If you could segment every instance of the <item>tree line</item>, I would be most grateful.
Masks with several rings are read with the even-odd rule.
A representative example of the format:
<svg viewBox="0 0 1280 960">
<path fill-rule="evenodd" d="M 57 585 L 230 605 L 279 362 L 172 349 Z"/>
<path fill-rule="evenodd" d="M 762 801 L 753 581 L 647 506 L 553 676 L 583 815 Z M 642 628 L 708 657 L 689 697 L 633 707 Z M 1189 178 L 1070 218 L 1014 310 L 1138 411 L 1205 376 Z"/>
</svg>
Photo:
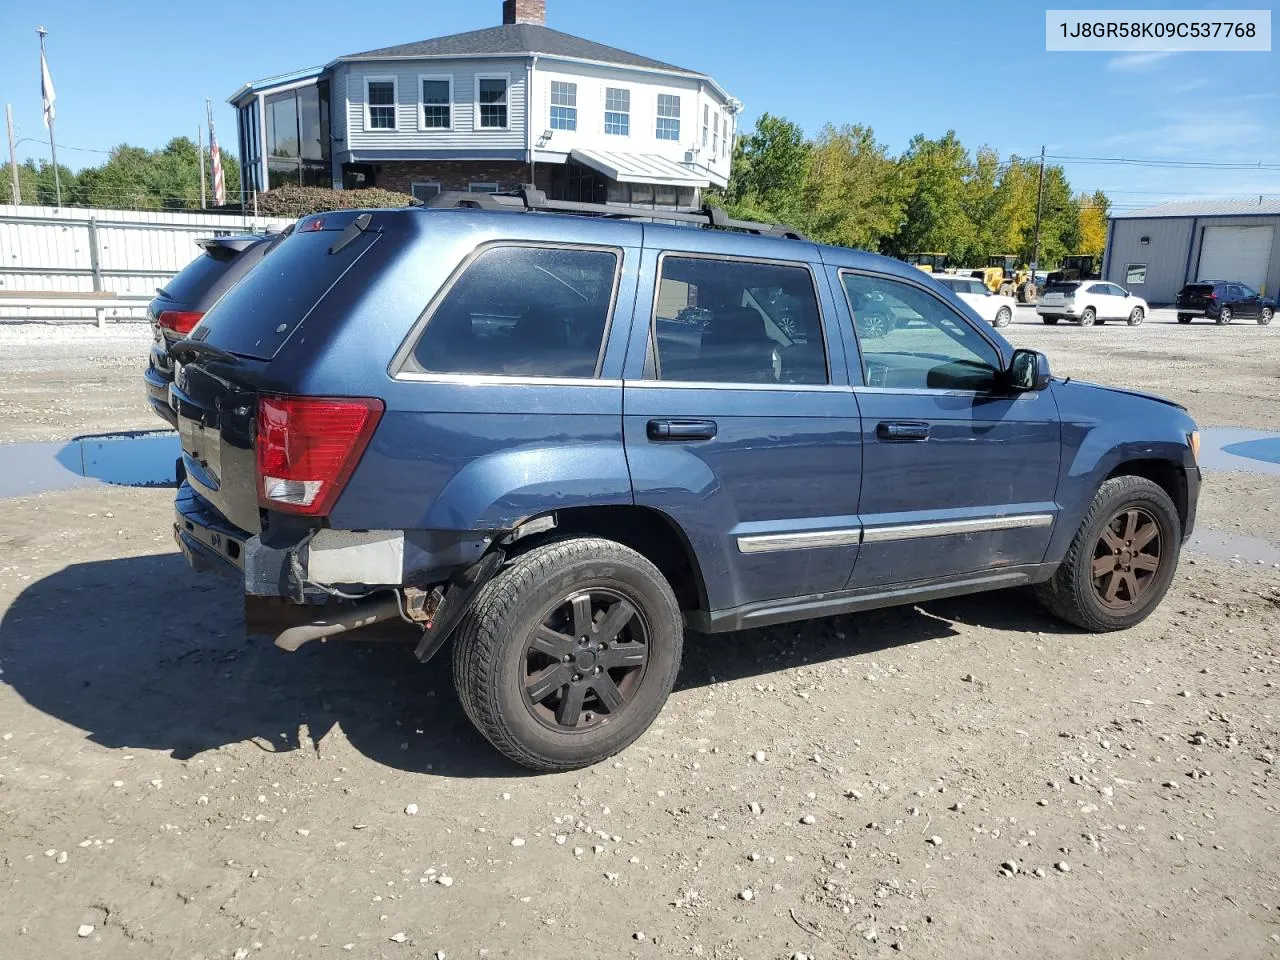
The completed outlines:
<svg viewBox="0 0 1280 960">
<path fill-rule="evenodd" d="M 74 172 L 60 163 L 58 169 L 63 206 L 153 210 L 200 209 L 200 159 L 197 144 L 188 137 L 175 137 L 157 151 L 122 144 L 113 149 L 103 164 Z M 49 162 L 27 160 L 19 166 L 19 180 L 22 204 L 54 206 L 57 197 L 53 167 Z M 240 173 L 237 159 L 223 148 L 221 156 L 227 201 L 238 205 L 240 190 Z M 13 203 L 10 170 L 0 170 L 0 203 Z M 206 150 L 204 157 L 207 203 L 213 204 L 211 160 Z"/>
<path fill-rule="evenodd" d="M 738 218 L 787 223 L 819 241 L 898 256 L 915 252 L 946 253 L 955 265 L 983 266 L 989 256 L 1015 254 L 1023 264 L 1032 261 L 1040 164 L 1038 158 L 1002 157 L 987 145 L 971 154 L 951 130 L 935 140 L 917 134 L 899 156 L 893 156 L 869 126 L 827 124 L 812 140 L 794 122 L 766 113 L 759 118 L 753 131 L 737 139 L 730 183 L 715 199 Z M 1046 165 L 1041 200 L 1040 267 L 1056 266 L 1066 254 L 1102 255 L 1110 200 L 1101 192 L 1074 194 L 1061 166 Z"/>
</svg>

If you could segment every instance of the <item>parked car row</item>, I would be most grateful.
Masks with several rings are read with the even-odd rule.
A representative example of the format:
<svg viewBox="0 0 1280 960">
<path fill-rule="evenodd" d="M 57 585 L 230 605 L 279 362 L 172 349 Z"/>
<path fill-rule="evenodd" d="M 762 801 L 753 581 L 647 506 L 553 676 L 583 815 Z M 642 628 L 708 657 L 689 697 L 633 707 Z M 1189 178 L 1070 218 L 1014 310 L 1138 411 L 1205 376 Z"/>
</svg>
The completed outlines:
<svg viewBox="0 0 1280 960">
<path fill-rule="evenodd" d="M 662 211 L 687 225 L 650 222 L 639 209 L 578 204 L 573 212 L 550 212 L 532 188 L 507 196 L 438 197 L 428 209 L 348 211 L 304 218 L 180 337 L 162 342 L 173 369 L 168 405 L 177 420 L 185 476 L 175 500 L 174 538 L 192 568 L 232 576 L 244 591 L 247 630 L 272 635 L 280 648 L 387 631 L 410 638 L 423 662 L 450 642 L 458 699 L 477 729 L 509 759 L 539 771 L 580 768 L 618 752 L 642 734 L 660 711 L 678 675 L 685 629 L 714 633 L 1028 584 L 1051 613 L 1088 631 L 1122 630 L 1145 619 L 1163 598 L 1194 525 L 1200 480 L 1197 427 L 1182 407 L 1157 397 L 1052 377 L 1045 355 L 1011 346 L 996 329 L 1005 304 L 935 279 L 894 259 L 813 243 L 786 228 Z"/>
</svg>

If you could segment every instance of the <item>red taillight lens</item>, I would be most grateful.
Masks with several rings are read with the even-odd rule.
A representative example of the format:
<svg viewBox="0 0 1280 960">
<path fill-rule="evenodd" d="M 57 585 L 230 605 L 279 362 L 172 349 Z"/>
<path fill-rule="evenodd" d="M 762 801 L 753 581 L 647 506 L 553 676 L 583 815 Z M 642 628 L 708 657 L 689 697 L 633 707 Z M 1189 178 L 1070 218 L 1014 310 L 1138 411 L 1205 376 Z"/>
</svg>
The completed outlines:
<svg viewBox="0 0 1280 960">
<path fill-rule="evenodd" d="M 187 311 L 163 311 L 156 320 L 161 327 L 184 336 L 188 335 L 204 316 L 203 312 Z"/>
<path fill-rule="evenodd" d="M 324 516 L 330 511 L 366 448 L 385 408 L 381 400 L 370 398 L 337 398 L 262 396 L 258 404 L 256 450 L 260 502 L 269 508 L 310 516 Z"/>
<path fill-rule="evenodd" d="M 1216 300 L 1216 293 L 1212 292 L 1208 292 L 1210 293 L 1205 294 L 1205 300 Z"/>
</svg>

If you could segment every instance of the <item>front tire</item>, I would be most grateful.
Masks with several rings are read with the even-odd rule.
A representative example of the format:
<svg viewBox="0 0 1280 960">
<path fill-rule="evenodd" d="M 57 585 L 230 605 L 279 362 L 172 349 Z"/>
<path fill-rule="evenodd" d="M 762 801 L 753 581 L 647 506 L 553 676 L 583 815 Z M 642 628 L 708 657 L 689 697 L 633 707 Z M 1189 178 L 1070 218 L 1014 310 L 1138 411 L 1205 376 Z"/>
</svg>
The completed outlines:
<svg viewBox="0 0 1280 960">
<path fill-rule="evenodd" d="M 1012 311 L 1007 307 L 1001 307 L 994 318 L 993 326 L 999 328 L 1007 326 L 1011 323 L 1012 317 Z"/>
<path fill-rule="evenodd" d="M 1035 587 L 1038 599 L 1053 615 L 1094 633 L 1128 629 L 1146 619 L 1164 597 L 1176 570 L 1182 538 L 1180 517 L 1169 495 L 1154 482 L 1138 476 L 1121 476 L 1102 483 L 1059 568 L 1050 580 Z"/>
<path fill-rule="evenodd" d="M 1097 319 L 1096 309 L 1088 307 L 1081 313 L 1079 323 L 1082 326 L 1093 326 Z"/>
<path fill-rule="evenodd" d="M 480 591 L 454 636 L 453 669 L 455 686 L 465 713 L 484 737 L 507 758 L 530 769 L 546 772 L 582 768 L 618 753 L 639 737 L 656 718 L 674 685 L 682 653 L 683 627 L 679 607 L 669 584 L 655 566 L 638 553 L 614 541 L 582 537 L 547 543 L 517 557 Z"/>
<path fill-rule="evenodd" d="M 1269 325 L 1274 317 L 1275 309 L 1270 307 L 1263 307 L 1260 313 L 1257 321 L 1259 325 L 1265 326 Z"/>
<path fill-rule="evenodd" d="M 1233 317 L 1233 312 L 1231 308 L 1224 305 L 1220 310 L 1220 314 L 1216 321 L 1220 325 L 1228 325 L 1232 323 Z"/>
<path fill-rule="evenodd" d="M 1177 314 L 1177 322 L 1181 324 L 1190 324 L 1193 318 L 1191 315 Z"/>
<path fill-rule="evenodd" d="M 1131 312 L 1128 318 L 1127 322 L 1129 326 L 1136 326 L 1141 324 L 1145 318 L 1144 310 L 1140 307 L 1135 307 Z"/>
</svg>

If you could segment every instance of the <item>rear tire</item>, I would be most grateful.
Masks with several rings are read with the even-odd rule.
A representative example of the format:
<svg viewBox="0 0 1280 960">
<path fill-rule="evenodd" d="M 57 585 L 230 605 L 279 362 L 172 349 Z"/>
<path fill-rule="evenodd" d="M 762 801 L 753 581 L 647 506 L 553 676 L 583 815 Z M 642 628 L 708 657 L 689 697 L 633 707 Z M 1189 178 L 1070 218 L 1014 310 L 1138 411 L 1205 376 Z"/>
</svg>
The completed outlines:
<svg viewBox="0 0 1280 960">
<path fill-rule="evenodd" d="M 1047 325 L 1056 325 L 1061 318 L 1054 316 L 1042 316 L 1041 318 L 1043 323 Z"/>
<path fill-rule="evenodd" d="M 1012 311 L 1007 307 L 1001 307 L 994 318 L 993 326 L 999 328 L 1007 326 L 1012 322 Z"/>
<path fill-rule="evenodd" d="M 1263 307 L 1260 313 L 1257 321 L 1259 325 L 1265 326 L 1269 325 L 1274 317 L 1275 309 L 1270 307 Z"/>
<path fill-rule="evenodd" d="M 1181 324 L 1191 324 L 1193 317 L 1190 315 L 1179 314 L 1177 317 L 1177 322 Z"/>
<path fill-rule="evenodd" d="M 1086 327 L 1094 325 L 1097 319 L 1096 309 L 1088 307 L 1080 314 L 1079 324 Z"/>
<path fill-rule="evenodd" d="M 1154 482 L 1138 476 L 1122 476 L 1105 481 L 1098 490 L 1055 576 L 1035 588 L 1038 599 L 1053 615 L 1093 633 L 1126 629 L 1140 623 L 1156 608 L 1166 593 L 1176 570 L 1182 538 L 1179 515 L 1167 493 Z"/>
<path fill-rule="evenodd" d="M 682 654 L 683 628 L 681 614 L 672 589 L 658 569 L 637 552 L 610 540 L 583 537 L 557 541 L 533 548 L 515 559 L 480 591 L 454 636 L 452 673 L 464 712 L 484 737 L 505 756 L 526 768 L 546 772 L 582 768 L 618 753 L 639 737 L 656 718 L 674 685 Z"/>
<path fill-rule="evenodd" d="M 1145 318 L 1144 310 L 1140 307 L 1135 307 L 1131 312 L 1128 318 L 1127 322 L 1129 326 L 1137 326 L 1141 324 Z"/>
<path fill-rule="evenodd" d="M 1220 314 L 1216 321 L 1220 325 L 1228 325 L 1232 323 L 1233 317 L 1233 312 L 1231 308 L 1224 305 L 1220 310 Z"/>
</svg>

